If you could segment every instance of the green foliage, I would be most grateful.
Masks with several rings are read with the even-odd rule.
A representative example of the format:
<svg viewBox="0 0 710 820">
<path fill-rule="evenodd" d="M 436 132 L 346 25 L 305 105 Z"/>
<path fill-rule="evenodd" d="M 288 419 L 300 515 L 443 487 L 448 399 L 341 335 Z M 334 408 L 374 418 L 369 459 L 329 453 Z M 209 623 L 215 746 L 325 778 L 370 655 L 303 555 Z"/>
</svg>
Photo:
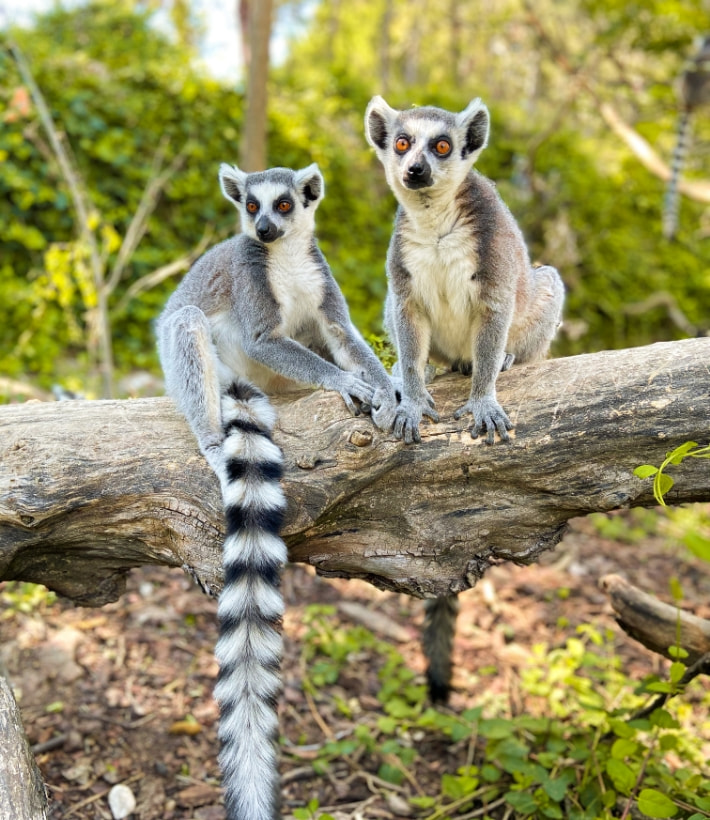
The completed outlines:
<svg viewBox="0 0 710 820">
<path fill-rule="evenodd" d="M 471 763 L 441 774 L 438 793 L 415 795 L 409 801 L 425 820 L 442 820 L 475 811 L 482 813 L 506 805 L 512 818 L 568 818 L 572 820 L 612 820 L 623 807 L 635 806 L 648 817 L 710 818 L 710 781 L 703 773 L 702 739 L 687 730 L 671 707 L 657 709 L 647 718 L 630 721 L 629 716 L 641 705 L 644 692 L 675 691 L 685 668 L 678 661 L 672 665 L 668 682 L 649 677 L 640 688 L 624 674 L 608 634 L 586 624 L 562 647 L 535 646 L 532 661 L 522 673 L 522 691 L 526 704 L 526 714 L 510 716 L 503 713 L 486 714 L 483 707 L 472 708 L 459 715 L 427 707 L 424 687 L 418 685 L 397 650 L 360 627 L 345 628 L 335 624 L 331 608 L 309 607 L 307 617 L 310 628 L 303 648 L 309 690 L 323 699 L 328 693 L 315 688 L 313 670 L 330 669 L 327 681 L 333 681 L 352 662 L 362 662 L 362 653 L 375 654 L 379 668 L 381 715 L 362 719 L 352 737 L 323 745 L 314 764 L 316 771 L 325 771 L 330 761 L 344 756 L 379 761 L 378 777 L 397 785 L 414 778 L 406 770 L 417 758 L 413 736 L 444 736 L 453 744 L 464 742 L 474 751 Z M 298 817 L 317 817 L 315 803 Z"/>
<path fill-rule="evenodd" d="M 282 61 L 270 72 L 269 163 L 301 167 L 316 160 L 324 172 L 327 194 L 317 217 L 319 240 L 349 301 L 355 323 L 366 333 L 381 333 L 385 257 L 396 203 L 364 138 L 362 117 L 369 97 L 382 92 L 394 106 L 431 103 L 458 110 L 479 94 L 489 104 L 493 120 L 491 142 L 477 165 L 494 180 L 522 225 L 535 259 L 558 265 L 568 288 L 566 323 L 554 351 L 566 354 L 681 337 L 667 306 L 674 301 L 692 326 L 704 327 L 710 284 L 710 244 L 702 241 L 703 207 L 683 198 L 679 241 L 665 243 L 659 230 L 663 183 L 649 174 L 599 116 L 600 104 L 610 103 L 667 159 L 673 147 L 676 111 L 673 83 L 706 21 L 701 0 L 669 0 L 629 4 L 614 0 L 535 3 L 535 26 L 525 3 L 455 4 L 444 15 L 435 4 L 420 4 L 415 15 L 405 0 L 322 0 L 305 10 Z M 241 126 L 242 96 L 205 75 L 193 61 L 200 32 L 185 1 L 172 4 L 173 38 L 151 24 L 156 3 L 138 4 L 131 0 L 96 0 L 72 10 L 53 9 L 28 30 L 14 30 L 84 182 L 109 268 L 147 187 L 158 148 L 176 168 L 149 220 L 148 227 L 109 305 L 118 371 L 139 367 L 158 370 L 150 325 L 174 285 L 174 278 L 124 303 L 127 289 L 143 276 L 187 254 L 208 231 L 215 241 L 234 229 L 235 215 L 219 194 L 215 172 L 220 161 L 236 161 Z M 0 186 L 0 296 L 5 320 L 0 328 L 0 373 L 33 378 L 45 386 L 60 377 L 87 373 L 90 367 L 84 343 L 95 284 L 89 280 L 72 201 L 10 53 L 0 47 L 0 160 L 4 166 Z M 707 177 L 706 151 L 691 149 L 686 174 Z M 710 141 L 710 123 L 699 117 L 694 124 L 695 146 Z M 667 298 L 648 302 L 652 293 L 665 293 Z"/>
<path fill-rule="evenodd" d="M 18 582 L 13 581 L 0 583 L 0 601 L 3 606 L 3 610 L 0 614 L 1 619 L 11 618 L 18 613 L 28 614 L 34 611 L 50 606 L 56 599 L 56 594 L 42 585 L 26 582 Z"/>
</svg>

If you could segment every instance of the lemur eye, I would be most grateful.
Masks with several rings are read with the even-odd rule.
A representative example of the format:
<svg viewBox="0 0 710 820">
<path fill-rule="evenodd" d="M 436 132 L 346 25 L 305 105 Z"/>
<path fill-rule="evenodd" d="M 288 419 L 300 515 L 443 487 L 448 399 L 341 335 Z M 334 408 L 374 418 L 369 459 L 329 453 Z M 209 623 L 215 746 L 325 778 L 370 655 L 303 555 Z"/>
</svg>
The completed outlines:
<svg viewBox="0 0 710 820">
<path fill-rule="evenodd" d="M 438 139 L 435 145 L 435 150 L 438 155 L 443 156 L 449 153 L 451 149 L 451 144 L 448 140 L 444 139 Z"/>
<path fill-rule="evenodd" d="M 395 143 L 395 150 L 399 153 L 404 153 L 410 148 L 411 144 L 410 140 L 404 136 L 399 136 Z"/>
<path fill-rule="evenodd" d="M 251 214 L 255 214 L 259 210 L 259 206 L 257 202 L 253 200 L 249 200 L 246 204 L 246 208 L 247 212 Z"/>
<path fill-rule="evenodd" d="M 291 201 L 283 199 L 278 202 L 277 207 L 278 211 L 282 213 L 286 213 L 290 211 L 293 207 Z"/>
</svg>

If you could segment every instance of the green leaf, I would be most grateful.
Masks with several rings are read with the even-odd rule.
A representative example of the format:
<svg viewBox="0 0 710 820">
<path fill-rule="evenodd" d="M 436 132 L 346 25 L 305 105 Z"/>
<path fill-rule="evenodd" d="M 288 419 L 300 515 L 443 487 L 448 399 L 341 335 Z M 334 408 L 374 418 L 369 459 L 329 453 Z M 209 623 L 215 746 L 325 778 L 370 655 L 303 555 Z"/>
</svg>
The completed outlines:
<svg viewBox="0 0 710 820">
<path fill-rule="evenodd" d="M 610 778 L 615 789 L 623 794 L 628 795 L 636 784 L 636 775 L 627 764 L 620 760 L 613 758 L 606 761 L 606 771 Z"/>
<path fill-rule="evenodd" d="M 638 478 L 645 479 L 656 475 L 658 468 L 652 465 L 646 464 L 645 465 L 641 465 L 635 468 L 633 472 Z"/>
<path fill-rule="evenodd" d="M 687 532 L 682 535 L 682 541 L 685 545 L 694 555 L 702 560 L 710 562 L 710 539 L 696 532 Z"/>
<path fill-rule="evenodd" d="M 489 739 L 502 739 L 510 736 L 514 731 L 512 723 L 508 720 L 496 718 L 484 719 L 479 721 L 478 730 L 480 735 Z"/>
<path fill-rule="evenodd" d="M 672 683 L 677 684 L 679 683 L 686 671 L 686 665 L 679 661 L 674 661 L 671 665 L 669 672 L 669 676 Z"/>
<path fill-rule="evenodd" d="M 678 812 L 678 808 L 672 800 L 658 790 L 646 788 L 641 791 L 638 798 L 638 807 L 641 812 L 652 818 L 671 818 Z"/>
<path fill-rule="evenodd" d="M 655 479 L 657 490 L 661 498 L 667 494 L 671 490 L 675 483 L 673 479 L 665 473 L 661 473 Z"/>
<path fill-rule="evenodd" d="M 660 728 L 667 729 L 676 729 L 680 728 L 680 723 L 666 710 L 658 707 L 650 716 L 651 724 Z"/>
<path fill-rule="evenodd" d="M 618 738 L 613 744 L 611 750 L 611 757 L 620 760 L 634 755 L 638 749 L 638 743 L 624 738 Z"/>
<path fill-rule="evenodd" d="M 523 814 L 531 814 L 537 810 L 537 804 L 533 797 L 528 792 L 520 791 L 516 792 L 510 791 L 503 795 L 507 803 L 515 809 Z"/>
<path fill-rule="evenodd" d="M 690 451 L 698 447 L 697 442 L 688 441 L 669 453 L 668 453 L 666 457 L 670 464 L 679 465 Z"/>
</svg>

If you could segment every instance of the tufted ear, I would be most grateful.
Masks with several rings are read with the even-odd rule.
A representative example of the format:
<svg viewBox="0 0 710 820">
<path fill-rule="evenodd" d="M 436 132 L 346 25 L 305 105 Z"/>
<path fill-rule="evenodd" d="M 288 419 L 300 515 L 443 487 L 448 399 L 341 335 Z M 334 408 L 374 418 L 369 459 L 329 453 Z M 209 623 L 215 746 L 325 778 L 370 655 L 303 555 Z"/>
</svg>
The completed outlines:
<svg viewBox="0 0 710 820">
<path fill-rule="evenodd" d="M 313 163 L 300 171 L 295 172 L 295 184 L 300 196 L 299 197 L 304 207 L 307 209 L 312 202 L 317 207 L 324 194 L 324 181 L 317 164 Z"/>
<path fill-rule="evenodd" d="M 471 155 L 472 162 L 476 160 L 480 153 L 486 146 L 488 141 L 490 122 L 489 111 L 480 98 L 476 98 L 461 112 L 456 116 L 457 126 L 464 131 L 464 138 L 462 150 L 462 159 Z"/>
<path fill-rule="evenodd" d="M 219 171 L 219 177 L 220 185 L 223 195 L 234 204 L 237 205 L 243 201 L 244 196 L 247 173 L 242 171 L 236 166 L 232 166 L 225 163 L 221 163 Z"/>
<path fill-rule="evenodd" d="M 388 134 L 391 129 L 391 125 L 398 114 L 396 110 L 391 108 L 381 96 L 375 96 L 370 101 L 367 107 L 365 115 L 365 132 L 368 143 L 377 150 L 384 150 L 387 144 Z"/>
</svg>

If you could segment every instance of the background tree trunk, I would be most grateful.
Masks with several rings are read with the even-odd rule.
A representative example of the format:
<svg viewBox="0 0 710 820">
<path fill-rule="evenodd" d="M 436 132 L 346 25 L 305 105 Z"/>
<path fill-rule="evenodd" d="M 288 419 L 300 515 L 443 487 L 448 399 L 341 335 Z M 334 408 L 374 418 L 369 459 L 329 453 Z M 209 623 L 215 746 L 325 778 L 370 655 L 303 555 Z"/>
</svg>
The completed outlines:
<svg viewBox="0 0 710 820">
<path fill-rule="evenodd" d="M 264 170 L 267 166 L 267 85 L 269 65 L 269 47 L 271 31 L 272 0 L 250 0 L 244 7 L 248 9 L 248 47 L 245 51 L 247 73 L 246 106 L 245 117 L 242 129 L 242 139 L 240 157 L 240 168 L 249 172 Z"/>
<path fill-rule="evenodd" d="M 490 565 L 505 559 L 525 565 L 560 541 L 568 519 L 596 511 L 655 504 L 650 483 L 634 477 L 633 469 L 641 463 L 660 464 L 666 452 L 688 440 L 707 442 L 709 430 L 708 397 L 710 339 L 704 338 L 572 357 L 516 367 L 498 377 L 498 397 L 516 426 L 512 442 L 491 447 L 469 437 L 464 421 L 454 422 L 453 412 L 467 398 L 470 380 L 457 374 L 442 376 L 430 385 L 442 422 L 422 425 L 422 444 L 409 447 L 376 430 L 368 417 L 351 418 L 338 395 L 317 390 L 278 404 L 279 416 L 276 438 L 287 459 L 284 486 L 290 504 L 284 532 L 292 560 L 311 563 L 324 575 L 363 578 L 381 587 L 426 597 L 472 587 Z M 0 578 L 40 582 L 84 605 L 100 605 L 120 596 L 126 571 L 144 563 L 184 567 L 206 588 L 217 590 L 221 584 L 220 553 L 223 534 L 220 489 L 185 423 L 167 398 L 124 401 L 36 402 L 0 407 Z M 706 461 L 691 458 L 678 469 L 668 503 L 710 500 L 710 470 Z"/>
</svg>

